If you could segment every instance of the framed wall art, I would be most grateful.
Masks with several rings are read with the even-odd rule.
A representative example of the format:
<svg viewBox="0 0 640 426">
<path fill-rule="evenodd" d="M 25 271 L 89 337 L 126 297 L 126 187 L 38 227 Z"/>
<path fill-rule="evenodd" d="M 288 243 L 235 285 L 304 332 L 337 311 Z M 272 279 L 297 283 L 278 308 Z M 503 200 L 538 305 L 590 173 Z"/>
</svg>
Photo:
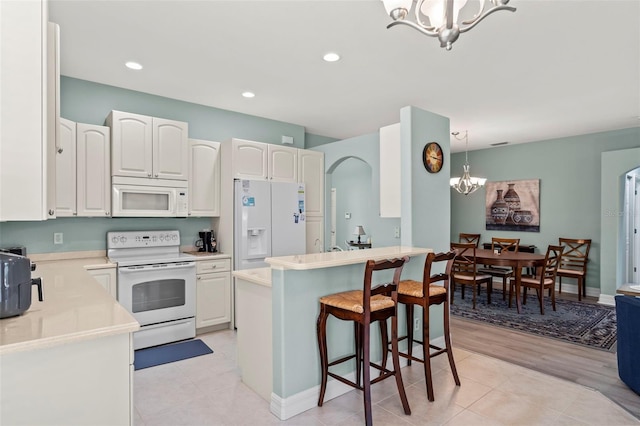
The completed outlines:
<svg viewBox="0 0 640 426">
<path fill-rule="evenodd" d="M 540 232 L 540 200 L 539 179 L 532 180 L 522 180 L 491 182 L 487 182 L 485 186 L 486 194 L 486 230 L 494 230 Z"/>
</svg>

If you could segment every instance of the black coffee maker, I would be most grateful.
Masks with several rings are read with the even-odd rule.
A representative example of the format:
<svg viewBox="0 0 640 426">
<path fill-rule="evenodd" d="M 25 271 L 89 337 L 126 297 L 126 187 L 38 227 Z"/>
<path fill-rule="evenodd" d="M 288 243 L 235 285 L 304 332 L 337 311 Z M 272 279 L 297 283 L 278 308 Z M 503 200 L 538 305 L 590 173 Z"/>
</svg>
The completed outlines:
<svg viewBox="0 0 640 426">
<path fill-rule="evenodd" d="M 196 246 L 199 248 L 198 252 L 208 252 L 213 253 L 217 252 L 217 243 L 213 231 L 200 231 L 199 234 L 200 239 L 196 242 Z"/>
</svg>

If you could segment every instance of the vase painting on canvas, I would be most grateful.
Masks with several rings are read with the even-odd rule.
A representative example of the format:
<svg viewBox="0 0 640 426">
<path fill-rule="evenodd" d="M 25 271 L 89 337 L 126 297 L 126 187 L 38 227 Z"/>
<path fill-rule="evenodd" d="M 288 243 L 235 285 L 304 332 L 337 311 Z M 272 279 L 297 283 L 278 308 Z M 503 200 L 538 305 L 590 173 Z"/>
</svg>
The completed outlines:
<svg viewBox="0 0 640 426">
<path fill-rule="evenodd" d="M 533 232 L 539 232 L 540 228 L 539 185 L 539 179 L 526 180 L 487 182 L 485 186 L 486 196 L 486 230 L 524 231 Z"/>
</svg>

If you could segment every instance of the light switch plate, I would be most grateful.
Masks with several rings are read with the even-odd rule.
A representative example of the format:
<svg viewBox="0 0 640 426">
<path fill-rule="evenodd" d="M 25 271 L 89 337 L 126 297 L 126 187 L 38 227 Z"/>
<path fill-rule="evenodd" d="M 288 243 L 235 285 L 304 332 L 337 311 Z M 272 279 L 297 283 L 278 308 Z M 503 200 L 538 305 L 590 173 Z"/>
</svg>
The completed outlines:
<svg viewBox="0 0 640 426">
<path fill-rule="evenodd" d="M 54 244 L 63 244 L 63 233 L 54 233 Z"/>
<path fill-rule="evenodd" d="M 350 212 L 346 212 L 345 215 L 345 219 L 351 219 L 351 214 Z"/>
</svg>

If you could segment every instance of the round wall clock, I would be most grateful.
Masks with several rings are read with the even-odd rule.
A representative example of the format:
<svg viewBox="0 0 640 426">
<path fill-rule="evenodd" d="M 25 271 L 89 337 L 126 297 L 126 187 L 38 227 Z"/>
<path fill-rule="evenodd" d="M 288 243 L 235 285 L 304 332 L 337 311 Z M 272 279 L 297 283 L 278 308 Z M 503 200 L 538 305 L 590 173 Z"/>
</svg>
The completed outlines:
<svg viewBox="0 0 640 426">
<path fill-rule="evenodd" d="M 423 152 L 423 163 L 426 170 L 430 173 L 438 173 L 442 169 L 443 163 L 443 153 L 442 149 L 438 143 L 434 142 L 430 142 L 425 145 Z"/>
</svg>

